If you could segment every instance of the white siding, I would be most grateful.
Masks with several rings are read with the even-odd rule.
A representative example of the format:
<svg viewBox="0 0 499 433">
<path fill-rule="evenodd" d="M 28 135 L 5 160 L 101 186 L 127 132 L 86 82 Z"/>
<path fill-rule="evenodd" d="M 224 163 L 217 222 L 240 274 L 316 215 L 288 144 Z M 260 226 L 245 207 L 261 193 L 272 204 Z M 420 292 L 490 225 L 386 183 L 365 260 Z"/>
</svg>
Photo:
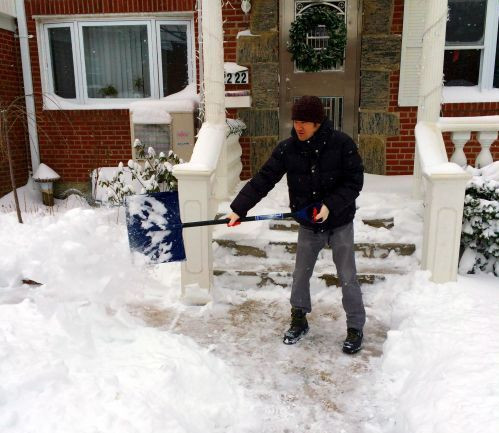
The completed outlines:
<svg viewBox="0 0 499 433">
<path fill-rule="evenodd" d="M 404 7 L 403 31 L 399 91 L 398 102 L 400 106 L 418 106 L 418 100 L 420 69 L 420 64 L 422 48 L 422 37 L 424 29 L 425 13 L 425 0 L 405 0 Z"/>
</svg>

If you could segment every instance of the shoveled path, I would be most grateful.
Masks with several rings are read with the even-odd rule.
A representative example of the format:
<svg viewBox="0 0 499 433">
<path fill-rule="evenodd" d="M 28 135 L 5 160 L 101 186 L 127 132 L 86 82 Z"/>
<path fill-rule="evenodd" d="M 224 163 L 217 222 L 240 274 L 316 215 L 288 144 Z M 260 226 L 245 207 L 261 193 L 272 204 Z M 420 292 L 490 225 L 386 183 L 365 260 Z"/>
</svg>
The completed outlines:
<svg viewBox="0 0 499 433">
<path fill-rule="evenodd" d="M 365 343 L 362 352 L 352 356 L 341 353 L 341 345 L 345 335 L 345 318 L 341 305 L 340 290 L 336 288 L 316 288 L 313 298 L 314 311 L 309 315 L 310 333 L 295 346 L 286 346 L 281 342 L 283 332 L 289 325 L 289 290 L 268 287 L 258 291 L 240 291 L 225 289 L 217 289 L 217 302 L 207 307 L 187 307 L 182 310 L 159 310 L 147 307 L 131 308 L 132 314 L 141 317 L 148 325 L 187 335 L 222 359 L 232 367 L 251 397 L 258 400 L 264 409 L 259 413 L 265 424 L 264 432 L 329 432 L 360 433 L 370 411 L 365 410 L 365 402 L 369 400 L 369 383 L 382 351 L 387 329 L 382 323 L 370 317 L 365 328 Z M 370 313 L 369 296 L 366 292 L 366 308 Z M 373 290 L 373 286 L 363 286 L 364 292 Z"/>
</svg>

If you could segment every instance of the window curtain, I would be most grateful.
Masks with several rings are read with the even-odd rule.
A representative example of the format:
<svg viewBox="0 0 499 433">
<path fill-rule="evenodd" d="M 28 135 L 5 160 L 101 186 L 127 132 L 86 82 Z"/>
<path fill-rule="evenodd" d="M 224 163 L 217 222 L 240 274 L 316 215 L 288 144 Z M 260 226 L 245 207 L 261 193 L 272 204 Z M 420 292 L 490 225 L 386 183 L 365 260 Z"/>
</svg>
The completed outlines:
<svg viewBox="0 0 499 433">
<path fill-rule="evenodd" d="M 119 25 L 117 26 L 84 26 L 83 31 L 86 75 L 88 94 L 89 98 L 116 97 L 121 98 L 142 98 L 151 96 L 150 84 L 147 25 Z"/>
</svg>

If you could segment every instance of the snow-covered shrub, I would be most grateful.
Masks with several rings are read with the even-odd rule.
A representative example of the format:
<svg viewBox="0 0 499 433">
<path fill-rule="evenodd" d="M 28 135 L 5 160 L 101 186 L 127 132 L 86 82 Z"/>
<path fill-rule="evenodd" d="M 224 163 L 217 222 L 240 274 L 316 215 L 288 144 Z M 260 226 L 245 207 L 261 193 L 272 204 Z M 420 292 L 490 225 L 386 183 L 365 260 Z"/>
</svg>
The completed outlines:
<svg viewBox="0 0 499 433">
<path fill-rule="evenodd" d="M 492 272 L 499 277 L 499 182 L 478 176 L 473 178 L 467 186 L 465 198 L 461 244 L 464 249 L 459 268 L 459 273 L 473 273 L 479 270 L 486 272 Z"/>
<path fill-rule="evenodd" d="M 172 173 L 173 166 L 183 162 L 171 149 L 167 155 L 160 151 L 159 156 L 151 146 L 146 151 L 144 146 L 137 138 L 134 143 L 134 147 L 136 154 L 143 162 L 139 162 L 132 160 L 128 160 L 128 167 L 132 176 L 132 180 L 136 180 L 140 185 L 141 189 L 138 193 L 143 194 L 166 191 L 177 191 L 177 180 Z M 124 167 L 121 162 L 114 176 L 109 180 L 99 180 L 99 186 L 107 188 L 108 199 L 109 203 L 116 205 L 122 205 L 126 196 L 137 193 L 132 185 L 125 183 Z"/>
</svg>

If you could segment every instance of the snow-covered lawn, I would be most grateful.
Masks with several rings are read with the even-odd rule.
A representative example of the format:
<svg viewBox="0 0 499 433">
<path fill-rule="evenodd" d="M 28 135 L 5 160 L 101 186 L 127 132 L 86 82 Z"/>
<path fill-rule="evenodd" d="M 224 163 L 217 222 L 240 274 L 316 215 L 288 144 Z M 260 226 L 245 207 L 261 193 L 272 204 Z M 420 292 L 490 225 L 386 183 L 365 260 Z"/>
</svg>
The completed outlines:
<svg viewBox="0 0 499 433">
<path fill-rule="evenodd" d="M 74 195 L 49 212 L 24 188 L 21 192 L 25 224 L 18 224 L 7 195 L 0 202 L 0 433 L 181 433 L 244 432 L 444 433 L 497 432 L 499 420 L 499 341 L 494 334 L 499 327 L 499 279 L 485 275 L 460 277 L 457 283 L 438 285 L 429 282 L 427 273 L 415 270 L 421 242 L 421 204 L 408 198 L 409 179 L 370 176 L 358 203 L 360 207 L 355 226 L 358 241 L 413 242 L 418 247 L 405 275 L 388 275 L 385 281 L 363 288 L 368 315 L 364 349 L 356 356 L 343 355 L 340 349 L 345 329 L 340 290 L 314 284 L 310 334 L 296 346 L 284 346 L 280 340 L 289 320 L 289 288 L 265 286 L 257 290 L 245 290 L 235 276 L 217 278 L 213 302 L 202 308 L 180 304 L 180 267 L 178 262 L 147 268 L 138 257 L 131 258 L 122 214 L 115 209 L 92 209 Z M 268 242 L 271 237 L 267 221 L 230 229 L 218 227 L 215 236 L 243 240 L 251 236 Z M 281 184 L 261 203 L 254 213 L 273 212 L 286 207 L 285 185 Z M 368 228 L 361 218 L 394 216 L 395 226 L 392 230 Z M 216 258 L 231 264 L 230 252 L 217 252 Z M 23 284 L 23 278 L 39 282 L 40 286 Z M 395 258 L 387 258 L 388 267 L 394 265 Z M 220 211 L 226 211 L 228 203 L 221 203 Z"/>
</svg>

